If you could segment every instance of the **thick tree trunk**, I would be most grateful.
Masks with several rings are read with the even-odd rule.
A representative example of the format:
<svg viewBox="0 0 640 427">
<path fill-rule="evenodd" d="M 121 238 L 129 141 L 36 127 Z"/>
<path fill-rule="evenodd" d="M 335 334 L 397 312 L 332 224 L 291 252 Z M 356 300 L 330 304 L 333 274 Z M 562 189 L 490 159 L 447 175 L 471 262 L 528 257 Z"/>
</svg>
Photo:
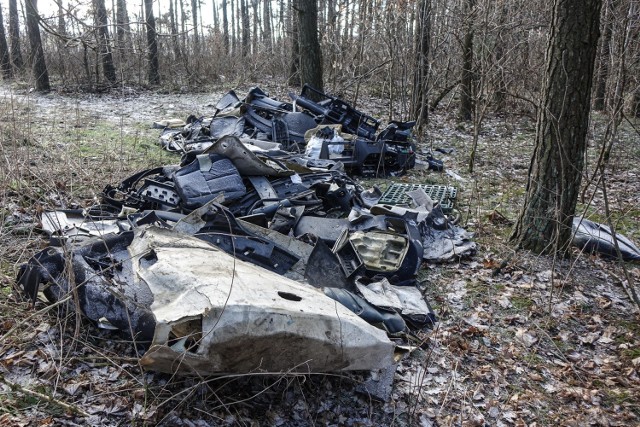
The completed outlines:
<svg viewBox="0 0 640 427">
<path fill-rule="evenodd" d="M 417 29 L 415 39 L 415 56 L 413 84 L 411 112 L 411 116 L 416 122 L 416 128 L 421 134 L 428 121 L 429 106 L 427 97 L 428 89 L 427 85 L 428 81 L 428 73 L 429 67 L 428 60 L 430 44 L 430 38 L 431 0 L 421 0 L 418 4 L 418 16 Z"/>
<path fill-rule="evenodd" d="M 150 85 L 158 85 L 160 82 L 158 53 L 156 29 L 156 25 L 153 10 L 153 0 L 144 0 L 145 9 L 148 56 L 149 65 L 148 72 L 148 80 Z"/>
<path fill-rule="evenodd" d="M 229 37 L 229 29 L 227 11 L 227 0 L 222 0 L 222 20 L 223 42 L 226 54 L 230 54 Z"/>
<path fill-rule="evenodd" d="M 582 176 L 590 107 L 590 97 L 598 38 L 601 0 L 555 0 L 551 26 L 551 32 L 547 49 L 547 67 L 544 79 L 541 105 L 539 109 L 536 130 L 536 143 L 529 170 L 529 176 L 524 203 L 511 238 L 519 248 L 532 250 L 537 253 L 556 253 L 565 254 L 570 244 L 572 224 Z"/>
<path fill-rule="evenodd" d="M 473 114 L 473 44 L 474 35 L 473 18 L 473 10 L 475 6 L 476 0 L 465 0 L 466 16 L 466 27 L 463 44 L 463 60 L 461 74 L 461 88 L 460 99 L 459 120 L 470 121 Z"/>
<path fill-rule="evenodd" d="M 609 66 L 611 58 L 610 50 L 613 22 L 612 15 L 613 0 L 607 0 L 605 5 L 604 16 L 604 31 L 603 36 L 600 41 L 600 45 L 598 59 L 599 65 L 597 74 L 595 98 L 594 101 L 594 109 L 600 111 L 604 110 L 606 105 L 606 89 L 609 72 Z"/>
<path fill-rule="evenodd" d="M 22 57 L 20 43 L 19 14 L 18 16 L 17 0 L 9 0 L 9 34 L 11 49 L 10 53 L 11 57 L 11 61 L 15 69 L 22 70 L 24 66 L 24 62 Z"/>
<path fill-rule="evenodd" d="M 39 18 L 37 6 L 37 0 L 25 0 L 27 25 L 28 36 L 30 45 L 32 69 L 37 91 L 50 91 L 50 86 L 49 77 L 42 46 L 39 28 Z"/>
<path fill-rule="evenodd" d="M 113 58 L 108 28 L 108 16 L 107 14 L 104 0 L 94 0 L 95 16 L 95 21 L 98 28 L 99 46 L 100 54 L 104 77 L 108 82 L 112 83 L 116 81 L 116 72 L 113 62 Z"/>
<path fill-rule="evenodd" d="M 297 0 L 298 11 L 298 23 L 300 63 L 300 80 L 302 84 L 307 83 L 321 91 L 323 90 L 322 56 L 318 38 L 317 21 L 318 19 L 317 0 Z"/>
<path fill-rule="evenodd" d="M 4 27 L 2 11 L 2 5 L 0 5 L 0 67 L 2 71 L 3 77 L 6 79 L 10 79 L 13 77 L 13 73 L 9 51 Z"/>
</svg>

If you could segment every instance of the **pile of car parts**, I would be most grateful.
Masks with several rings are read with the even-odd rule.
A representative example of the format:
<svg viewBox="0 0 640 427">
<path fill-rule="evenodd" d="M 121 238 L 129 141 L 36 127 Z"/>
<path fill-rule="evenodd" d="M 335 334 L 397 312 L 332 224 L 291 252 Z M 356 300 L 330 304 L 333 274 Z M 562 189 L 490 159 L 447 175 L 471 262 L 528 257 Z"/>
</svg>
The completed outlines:
<svg viewBox="0 0 640 427">
<path fill-rule="evenodd" d="M 234 91 L 228 92 L 216 105 L 215 112 L 209 117 L 190 116 L 185 124 L 174 120 L 157 122 L 154 126 L 164 128 L 159 140 L 162 147 L 169 151 L 179 152 L 191 158 L 205 151 L 224 136 L 236 136 L 257 151 L 278 161 L 295 162 L 312 168 L 329 169 L 340 167 L 351 173 L 366 176 L 384 176 L 401 174 L 415 165 L 415 146 L 410 133 L 416 122 L 391 122 L 379 132 L 380 122 L 372 117 L 360 112 L 344 101 L 305 85 L 299 95 L 290 94 L 292 103 L 275 100 L 259 88 L 252 88 L 244 99 L 240 100 Z"/>
<path fill-rule="evenodd" d="M 229 372 L 317 372 L 384 368 L 394 363 L 395 343 L 436 322 L 435 315 L 423 297 L 417 277 L 422 261 L 443 262 L 474 254 L 475 246 L 469 234 L 451 220 L 455 188 L 420 185 L 393 189 L 393 194 L 364 188 L 340 167 L 316 166 L 322 160 L 277 156 L 271 143 L 225 134 L 201 150 L 186 151 L 181 163 L 142 171 L 103 191 L 101 204 L 85 210 L 64 210 L 42 213 L 42 228 L 50 237 L 50 246 L 22 265 L 18 281 L 26 293 L 34 300 L 40 296 L 79 311 L 102 328 L 115 329 L 128 336 L 143 353 L 141 363 L 148 368 L 166 372 L 192 372 L 202 375 Z M 361 137 L 371 137 L 377 123 L 330 97 L 321 111 Z M 274 128 L 278 119 L 287 124 L 289 143 L 300 134 L 289 117 L 274 114 L 273 109 L 294 112 L 256 91 L 251 108 L 262 119 L 242 117 L 258 130 L 268 119 Z M 228 95 L 222 109 L 236 106 L 235 96 Z"/>
</svg>

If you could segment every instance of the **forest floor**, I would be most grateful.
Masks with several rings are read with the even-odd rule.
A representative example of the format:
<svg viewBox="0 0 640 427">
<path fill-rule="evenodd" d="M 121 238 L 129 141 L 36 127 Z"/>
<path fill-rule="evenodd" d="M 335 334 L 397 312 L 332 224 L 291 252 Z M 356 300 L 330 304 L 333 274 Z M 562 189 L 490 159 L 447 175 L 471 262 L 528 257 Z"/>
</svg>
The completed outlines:
<svg viewBox="0 0 640 427">
<path fill-rule="evenodd" d="M 420 274 L 426 285 L 425 294 L 440 319 L 434 329 L 422 332 L 427 344 L 406 356 L 397 367 L 390 401 L 380 402 L 356 391 L 369 373 L 345 373 L 325 375 L 231 376 L 204 378 L 175 377 L 142 370 L 129 342 L 40 303 L 33 307 L 21 297 L 14 286 L 18 266 L 47 245 L 47 237 L 39 231 L 39 214 L 44 210 L 93 205 L 105 184 L 117 183 L 135 171 L 178 161 L 155 145 L 159 131 L 150 128 L 153 120 L 209 113 L 226 88 L 200 94 L 160 94 L 128 90 L 101 96 L 48 94 L 40 95 L 0 86 L 0 425 L 150 425 L 183 426 L 232 425 L 459 426 L 640 425 L 640 316 L 623 287 L 624 273 L 621 264 L 578 252 L 566 260 L 513 251 L 507 239 L 522 202 L 535 132 L 535 120 L 526 115 L 488 116 L 481 128 L 475 172 L 469 174 L 467 165 L 473 138 L 472 125 L 457 122 L 454 111 L 443 109 L 432 114 L 428 141 L 418 149 L 453 148 L 452 154 L 434 153 L 445 162 L 445 174 L 417 168 L 404 177 L 362 182 L 384 186 L 393 180 L 454 185 L 459 188 L 458 205 L 463 214 L 461 224 L 474 233 L 480 249 L 474 258 L 443 265 L 425 264 Z M 606 178 L 611 217 L 619 232 L 640 243 L 640 122 L 622 121 Z M 602 190 L 590 185 L 577 209 L 597 222 L 606 222 Z M 591 178 L 608 118 L 595 114 L 592 119 L 587 172 Z M 376 117 L 386 117 L 389 109 L 384 100 L 365 98 L 359 108 Z M 634 284 L 640 283 L 640 266 L 626 265 Z M 264 87 L 275 97 L 286 99 L 286 87 Z M 235 89 L 241 97 L 250 86 Z"/>
</svg>

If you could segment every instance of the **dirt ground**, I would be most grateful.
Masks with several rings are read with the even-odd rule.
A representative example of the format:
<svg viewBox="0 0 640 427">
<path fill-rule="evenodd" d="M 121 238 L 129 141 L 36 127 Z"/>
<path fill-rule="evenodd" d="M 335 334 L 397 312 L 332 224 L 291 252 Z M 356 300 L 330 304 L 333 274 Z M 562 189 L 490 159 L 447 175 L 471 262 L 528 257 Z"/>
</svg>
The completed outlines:
<svg viewBox="0 0 640 427">
<path fill-rule="evenodd" d="M 40 302 L 33 307 L 13 288 L 19 265 L 48 244 L 38 227 L 42 210 L 92 206 L 107 183 L 114 184 L 138 170 L 179 161 L 155 145 L 159 131 L 151 128 L 153 120 L 208 114 L 227 87 L 200 94 L 159 94 L 126 88 L 103 96 L 50 94 L 38 95 L 14 88 L 0 88 L 0 425 L 126 425 L 207 426 L 211 425 L 462 426 L 640 425 L 640 315 L 622 285 L 626 276 L 620 264 L 576 251 L 570 259 L 556 259 L 514 251 L 507 239 L 523 198 L 536 121 L 528 114 L 489 117 L 483 122 L 474 174 L 467 171 L 473 125 L 456 122 L 455 112 L 445 109 L 433 112 L 427 140 L 418 147 L 422 153 L 439 148 L 454 149 L 450 154 L 433 153 L 445 162 L 445 174 L 419 168 L 396 180 L 454 185 L 459 189 L 458 204 L 464 227 L 473 232 L 480 251 L 473 258 L 442 265 L 424 264 L 420 274 L 425 295 L 440 318 L 435 328 L 418 333 L 424 342 L 399 361 L 390 399 L 383 403 L 357 390 L 370 373 L 341 373 L 325 375 L 253 375 L 200 378 L 175 377 L 142 370 L 132 347 L 118 336 Z M 606 179 L 612 222 L 628 238 L 640 243 L 640 122 L 624 120 L 615 143 Z M 603 192 L 593 184 L 587 187 L 577 209 L 595 221 L 606 222 Z M 608 118 L 593 115 L 586 181 L 591 179 Z M 373 116 L 385 118 L 390 110 L 385 101 L 369 97 L 358 107 Z M 261 85 L 275 97 L 286 99 L 289 88 Z M 636 289 L 640 279 L 640 265 L 625 265 Z M 363 185 L 388 185 L 390 180 L 364 180 Z M 235 89 L 243 97 L 250 86 Z"/>
</svg>

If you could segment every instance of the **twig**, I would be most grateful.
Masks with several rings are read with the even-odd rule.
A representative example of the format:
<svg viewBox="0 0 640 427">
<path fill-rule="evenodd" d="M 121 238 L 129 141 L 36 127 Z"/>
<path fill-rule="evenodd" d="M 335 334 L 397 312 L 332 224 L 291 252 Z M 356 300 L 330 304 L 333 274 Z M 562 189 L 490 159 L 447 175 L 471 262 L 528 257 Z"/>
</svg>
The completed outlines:
<svg viewBox="0 0 640 427">
<path fill-rule="evenodd" d="M 8 386 L 13 390 L 36 398 L 41 399 L 65 409 L 66 410 L 75 413 L 84 417 L 89 417 L 90 415 L 81 409 L 74 405 L 69 404 L 61 401 L 51 396 L 45 394 L 30 390 L 18 384 L 10 382 L 5 379 L 3 375 L 0 375 L 0 381 Z"/>
</svg>

